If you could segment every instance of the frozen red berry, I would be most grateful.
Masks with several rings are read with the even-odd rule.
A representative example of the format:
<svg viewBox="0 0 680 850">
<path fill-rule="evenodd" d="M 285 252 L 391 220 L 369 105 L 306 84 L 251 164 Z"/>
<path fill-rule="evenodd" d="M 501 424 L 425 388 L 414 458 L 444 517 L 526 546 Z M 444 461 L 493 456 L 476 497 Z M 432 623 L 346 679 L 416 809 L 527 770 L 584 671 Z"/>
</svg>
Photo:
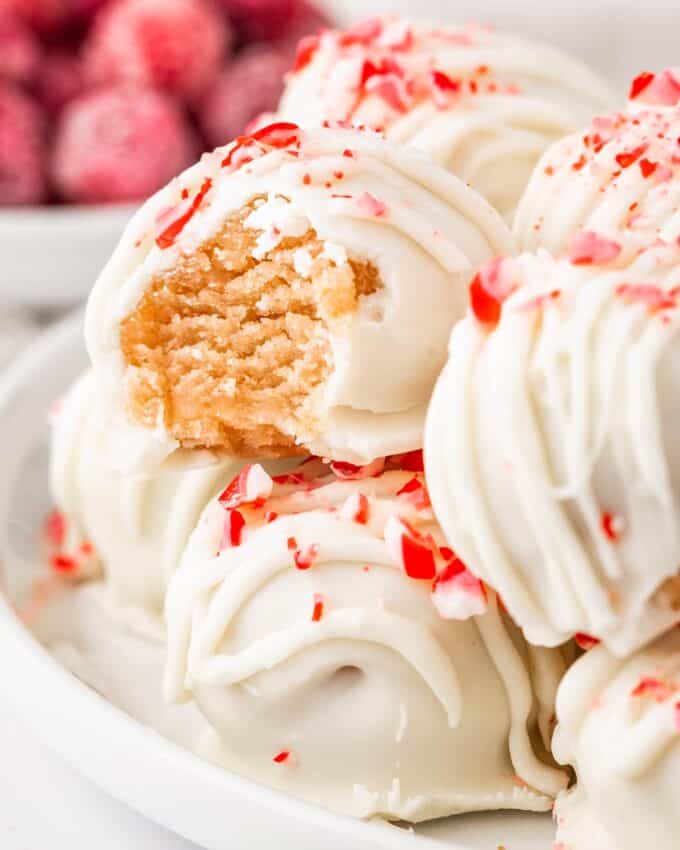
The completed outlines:
<svg viewBox="0 0 680 850">
<path fill-rule="evenodd" d="M 66 104 L 82 93 L 85 89 L 85 83 L 82 62 L 78 56 L 64 51 L 53 51 L 46 56 L 37 86 L 40 100 L 52 112 L 60 112 Z"/>
<path fill-rule="evenodd" d="M 32 82 L 36 77 L 39 69 L 41 58 L 41 49 L 38 39 L 20 19 L 9 14 L 5 15 L 0 14 L 0 78 L 24 84 Z"/>
<path fill-rule="evenodd" d="M 69 104 L 62 114 L 57 133 L 53 164 L 53 176 L 56 185 L 66 199 L 86 203 L 131 201 L 145 198 L 162 186 L 191 162 L 196 152 L 194 140 L 182 114 L 173 102 L 164 95 L 153 90 L 124 87 L 89 92 Z"/>
<path fill-rule="evenodd" d="M 305 37 L 312 35 L 316 35 L 322 30 L 331 26 L 332 24 L 328 17 L 318 8 L 306 0 L 297 0 L 293 13 L 280 37 L 279 46 L 285 48 L 291 64 L 296 52 L 299 41 Z"/>
<path fill-rule="evenodd" d="M 221 145 L 243 133 L 250 122 L 263 112 L 275 111 L 283 89 L 283 77 L 288 67 L 288 57 L 273 47 L 258 45 L 246 49 L 226 67 L 207 92 L 200 105 L 199 114 L 201 125 L 206 138 L 212 147 Z"/>
<path fill-rule="evenodd" d="M 78 34 L 78 28 L 82 25 L 88 23 L 91 18 L 108 0 L 0 0 L 0 18 L 4 18 L 10 14 L 16 15 L 34 30 L 42 36 L 46 36 L 51 42 L 58 41 L 64 38 L 69 39 Z"/>
<path fill-rule="evenodd" d="M 274 40 L 284 36 L 287 28 L 296 11 L 298 4 L 297 0 L 220 0 L 221 5 L 228 14 L 240 39 L 245 42 Z"/>
<path fill-rule="evenodd" d="M 21 91 L 11 85 L 0 83 L 0 206 L 37 204 L 45 200 L 46 194 L 44 135 L 44 117 L 39 107 Z"/>
<path fill-rule="evenodd" d="M 177 96 L 192 97 L 202 92 L 215 77 L 231 42 L 231 34 L 228 24 L 209 0 L 114 0 L 111 6 L 106 7 L 96 21 L 85 47 L 85 63 L 88 78 L 95 84 L 128 81 L 157 88 Z"/>
</svg>

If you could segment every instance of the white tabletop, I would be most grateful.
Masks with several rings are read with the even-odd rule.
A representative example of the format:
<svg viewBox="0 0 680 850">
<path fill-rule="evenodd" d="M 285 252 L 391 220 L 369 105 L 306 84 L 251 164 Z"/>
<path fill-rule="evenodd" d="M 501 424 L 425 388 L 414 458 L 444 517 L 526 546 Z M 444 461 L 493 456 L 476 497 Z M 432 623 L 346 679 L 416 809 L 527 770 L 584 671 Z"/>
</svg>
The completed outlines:
<svg viewBox="0 0 680 850">
<path fill-rule="evenodd" d="M 7 705 L 0 701 L 0 751 L 2 755 L 2 768 L 0 772 L 0 847 L 4 850 L 198 850 L 194 845 L 156 826 L 120 803 L 107 796 L 64 764 L 40 742 Z"/>
</svg>

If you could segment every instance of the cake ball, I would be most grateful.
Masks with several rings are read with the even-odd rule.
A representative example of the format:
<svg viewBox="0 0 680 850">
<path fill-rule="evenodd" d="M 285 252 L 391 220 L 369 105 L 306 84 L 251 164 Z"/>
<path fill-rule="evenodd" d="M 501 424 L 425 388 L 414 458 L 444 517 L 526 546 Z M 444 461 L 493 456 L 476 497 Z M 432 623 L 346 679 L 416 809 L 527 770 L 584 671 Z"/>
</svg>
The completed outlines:
<svg viewBox="0 0 680 850">
<path fill-rule="evenodd" d="M 488 263 L 470 284 L 471 313 L 454 329 L 449 346 L 449 361 L 434 392 L 425 434 L 426 465 L 434 509 L 451 545 L 473 573 L 495 588 L 530 642 L 554 646 L 580 632 L 584 640 L 600 639 L 616 654 L 629 653 L 680 620 L 680 445 L 677 428 L 677 401 L 680 391 L 679 342 L 680 247 L 657 246 L 642 253 L 629 267 L 583 265 L 542 252 Z"/>
<path fill-rule="evenodd" d="M 623 111 L 594 118 L 587 128 L 558 142 L 547 151 L 536 167 L 517 211 L 514 227 L 519 247 L 531 251 L 542 245 L 553 253 L 578 252 L 583 233 L 595 232 L 623 243 L 619 264 L 625 264 L 635 252 L 657 240 L 674 241 L 680 233 L 680 86 L 676 86 L 669 71 L 658 75 L 642 74 L 632 82 L 628 105 Z"/>
<path fill-rule="evenodd" d="M 551 734 L 555 692 L 565 664 L 559 651 L 527 647 L 491 592 L 471 576 L 447 545 L 433 518 L 417 453 L 379 460 L 362 469 L 340 461 L 329 466 L 312 458 L 287 475 L 269 478 L 259 466 L 248 468 L 206 509 L 187 546 L 167 595 L 168 652 L 164 691 L 170 700 L 194 700 L 215 731 L 202 745 L 203 754 L 235 772 L 314 803 L 351 815 L 415 821 L 468 811 L 498 809 L 546 810 L 567 781 L 544 751 Z"/>
<path fill-rule="evenodd" d="M 432 28 L 400 18 L 373 18 L 344 31 L 326 31 L 302 41 L 280 105 L 280 116 L 307 126 L 329 120 L 384 129 L 389 139 L 417 146 L 483 194 L 497 209 L 510 218 L 535 164 L 547 147 L 591 118 L 593 113 L 611 107 L 614 99 L 604 81 L 576 59 L 555 48 L 511 36 L 477 24 Z"/>
<path fill-rule="evenodd" d="M 54 413 L 50 462 L 50 485 L 57 512 L 50 517 L 47 531 L 52 550 L 51 563 L 62 574 L 78 579 L 103 572 L 113 597 L 119 604 L 139 606 L 156 615 L 161 614 L 167 582 L 177 566 L 184 547 L 201 513 L 210 500 L 240 466 L 229 460 L 184 470 L 167 470 L 155 477 L 135 478 L 113 471 L 107 461 L 105 438 L 99 416 L 96 389 L 92 373 L 88 372 L 80 378 L 58 405 Z"/>
<path fill-rule="evenodd" d="M 680 827 L 680 815 L 677 804 L 677 781 L 680 768 L 680 631 L 674 630 L 623 662 L 601 647 L 591 650 L 568 672 L 560 687 L 558 698 L 559 727 L 555 735 L 554 750 L 559 759 L 574 766 L 579 780 L 575 789 L 560 797 L 555 811 L 558 828 L 556 848 L 560 850 L 637 850 L 645 845 L 663 850 L 676 850 Z"/>
<path fill-rule="evenodd" d="M 510 245 L 509 233 L 501 218 L 476 192 L 417 153 L 407 151 L 367 131 L 324 128 L 306 132 L 289 123 L 271 124 L 208 155 L 149 201 L 134 218 L 90 295 L 85 334 L 112 433 L 119 433 L 126 448 L 115 456 L 153 466 L 180 450 L 206 449 L 238 456 L 270 457 L 309 452 L 361 465 L 383 455 L 421 448 L 425 407 L 443 361 L 451 325 L 465 312 L 466 282 L 476 266 Z"/>
</svg>

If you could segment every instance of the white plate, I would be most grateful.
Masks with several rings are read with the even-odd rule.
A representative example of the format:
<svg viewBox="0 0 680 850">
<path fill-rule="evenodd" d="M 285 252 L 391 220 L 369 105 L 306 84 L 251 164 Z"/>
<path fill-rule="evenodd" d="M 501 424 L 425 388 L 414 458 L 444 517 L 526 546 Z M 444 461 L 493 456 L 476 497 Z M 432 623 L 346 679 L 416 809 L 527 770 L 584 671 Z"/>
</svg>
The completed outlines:
<svg viewBox="0 0 680 850">
<path fill-rule="evenodd" d="M 133 718 L 74 677 L 49 654 L 17 618 L 10 604 L 0 596 L 0 676 L 3 698 L 11 701 L 48 745 L 96 785 L 159 824 L 210 850 L 394 850 L 420 850 L 445 846 L 453 850 L 496 850 L 501 844 L 511 850 L 547 850 L 553 837 L 549 815 L 481 814 L 446 819 L 419 826 L 415 832 L 379 823 L 366 823 L 337 816 L 242 779 L 204 761 Z M 7 598 L 16 602 L 38 562 L 37 551 L 41 521 L 49 506 L 46 476 L 47 444 L 46 415 L 54 399 L 62 393 L 85 365 L 80 316 L 73 316 L 44 335 L 0 382 L 0 555 Z M 108 656 L 110 687 L 99 690 L 117 692 L 128 664 L 145 664 L 112 634 L 115 664 Z M 122 698 L 118 701 L 139 716 L 144 710 L 130 708 L 136 701 Z"/>
<path fill-rule="evenodd" d="M 127 222 L 134 211 L 134 207 L 115 205 L 103 207 L 60 206 L 39 208 L 12 208 L 0 209 L 0 255 L 2 262 L 0 273 L 0 298 L 5 302 L 43 308 L 55 308 L 73 305 L 85 299 L 99 273 L 113 251 Z"/>
</svg>

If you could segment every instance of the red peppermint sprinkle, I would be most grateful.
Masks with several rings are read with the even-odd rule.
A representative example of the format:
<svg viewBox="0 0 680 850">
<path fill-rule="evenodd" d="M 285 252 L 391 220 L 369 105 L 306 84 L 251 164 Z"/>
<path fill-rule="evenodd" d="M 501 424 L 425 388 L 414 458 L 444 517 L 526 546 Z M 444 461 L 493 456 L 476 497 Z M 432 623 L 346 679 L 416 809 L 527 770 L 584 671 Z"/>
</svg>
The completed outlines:
<svg viewBox="0 0 680 850">
<path fill-rule="evenodd" d="M 265 512 L 264 520 L 268 524 L 274 521 L 278 518 L 279 514 L 277 512 L 269 510 Z"/>
<path fill-rule="evenodd" d="M 595 647 L 602 642 L 598 639 L 585 633 L 577 633 L 574 637 L 576 644 L 582 649 L 587 651 Z"/>
<path fill-rule="evenodd" d="M 342 461 L 335 461 L 331 462 L 330 467 L 335 476 L 342 480 L 359 480 L 373 477 L 377 477 L 384 471 L 385 462 L 385 458 L 379 458 L 367 465 L 361 466 Z"/>
<path fill-rule="evenodd" d="M 314 543 L 302 548 L 296 549 L 294 556 L 294 562 L 297 569 L 302 570 L 306 570 L 312 567 L 319 555 L 320 547 L 318 543 Z"/>
<path fill-rule="evenodd" d="M 620 284 L 616 290 L 616 294 L 625 300 L 628 304 L 639 303 L 646 305 L 648 312 L 653 314 L 662 310 L 675 308 L 676 304 L 675 295 L 665 291 L 655 284 Z"/>
<path fill-rule="evenodd" d="M 286 750 L 282 750 L 273 757 L 273 762 L 277 764 L 282 764 L 286 762 L 290 759 L 291 755 L 290 751 Z"/>
<path fill-rule="evenodd" d="M 78 564 L 75 558 L 62 554 L 57 554 L 50 557 L 49 562 L 50 567 L 55 571 L 62 574 L 72 574 L 76 572 L 78 568 Z"/>
<path fill-rule="evenodd" d="M 568 253 L 570 262 L 574 265 L 605 265 L 618 257 L 622 249 L 620 243 L 604 237 L 593 231 L 584 230 L 577 233 L 570 239 Z"/>
<path fill-rule="evenodd" d="M 613 542 L 617 542 L 620 538 L 624 529 L 624 523 L 622 517 L 616 515 L 609 512 L 603 512 L 601 516 L 601 527 L 606 537 Z"/>
<path fill-rule="evenodd" d="M 397 492 L 397 496 L 402 498 L 414 507 L 416 511 L 423 511 L 431 506 L 428 492 L 423 482 L 416 477 L 413 477 Z"/>
<path fill-rule="evenodd" d="M 654 79 L 655 75 L 649 72 L 643 71 L 632 82 L 629 94 L 629 99 L 634 100 L 646 89 L 647 89 Z"/>
<path fill-rule="evenodd" d="M 346 520 L 360 524 L 367 524 L 370 513 L 370 504 L 368 499 L 364 493 L 353 493 L 346 500 L 340 512 L 340 516 Z"/>
<path fill-rule="evenodd" d="M 292 73 L 298 73 L 310 64 L 320 45 L 320 37 L 313 35 L 304 37 L 299 41 L 294 62 L 292 69 Z"/>
<path fill-rule="evenodd" d="M 287 547 L 289 551 L 293 551 L 297 549 L 298 546 L 297 541 L 295 537 L 289 537 L 287 540 Z"/>
<path fill-rule="evenodd" d="M 654 677 L 642 677 L 637 686 L 631 692 L 631 697 L 650 699 L 658 703 L 662 703 L 671 698 L 678 690 L 678 686 L 674 683 L 670 682 Z"/>
<path fill-rule="evenodd" d="M 436 575 L 435 555 L 433 541 L 422 534 L 403 518 L 392 515 L 387 521 L 384 532 L 385 543 L 390 554 L 410 578 L 418 580 L 432 580 Z"/>
<path fill-rule="evenodd" d="M 656 171 L 657 167 L 657 163 L 652 162 L 646 158 L 640 159 L 639 165 L 643 178 L 647 178 L 651 176 Z"/>
<path fill-rule="evenodd" d="M 445 109 L 449 107 L 453 98 L 460 93 L 462 87 L 460 81 L 454 80 L 442 71 L 434 70 L 430 72 L 428 79 L 434 103 L 440 109 Z"/>
<path fill-rule="evenodd" d="M 45 537 L 49 545 L 54 548 L 60 548 L 64 543 L 66 535 L 67 524 L 64 515 L 59 510 L 55 509 L 50 512 L 46 518 L 44 526 L 44 531 Z"/>
<path fill-rule="evenodd" d="M 290 484 L 297 485 L 304 483 L 305 479 L 303 473 L 285 473 L 283 474 L 272 476 L 272 480 L 275 484 L 282 485 Z"/>
<path fill-rule="evenodd" d="M 311 619 L 314 622 L 318 622 L 322 619 L 324 611 L 324 598 L 321 594 L 315 593 L 314 596 L 314 604 L 313 611 Z"/>
<path fill-rule="evenodd" d="M 643 102 L 648 104 L 666 106 L 676 106 L 680 101 L 680 68 L 667 68 L 659 74 L 639 75 L 644 78 L 639 85 L 635 80 L 631 89 L 631 99 L 639 98 Z M 642 86 L 633 96 L 633 89 L 638 87 Z M 644 92 L 644 97 L 639 97 Z M 643 81 L 647 84 L 642 85 Z"/>
<path fill-rule="evenodd" d="M 190 203 L 182 203 L 160 215 L 158 225 L 163 228 L 156 238 L 156 243 L 161 250 L 166 249 L 172 246 L 178 237 L 200 206 L 204 198 L 211 189 L 212 183 L 211 178 L 206 178 L 199 191 Z"/>
<path fill-rule="evenodd" d="M 502 304 L 517 288 L 514 262 L 509 258 L 495 258 L 484 265 L 474 277 L 469 288 L 470 305 L 474 315 L 481 324 L 495 326 L 500 320 Z"/>
<path fill-rule="evenodd" d="M 424 458 L 422 449 L 418 449 L 413 451 L 401 454 L 395 455 L 389 457 L 390 464 L 394 465 L 401 470 L 413 472 L 424 472 Z"/>
<path fill-rule="evenodd" d="M 247 464 L 218 497 L 220 504 L 227 509 L 251 505 L 264 501 L 271 495 L 273 487 L 273 480 L 260 464 Z"/>
<path fill-rule="evenodd" d="M 301 132 L 300 128 L 297 124 L 289 122 L 274 122 L 254 132 L 250 137 L 255 141 L 259 142 L 264 145 L 280 149 L 299 145 L 300 141 Z"/>
<path fill-rule="evenodd" d="M 432 600 L 440 615 L 446 619 L 456 619 L 463 620 L 473 616 L 479 616 L 485 613 L 487 608 L 487 593 L 484 584 L 469 571 L 463 562 L 453 553 L 453 558 L 435 578 L 432 588 Z"/>
<path fill-rule="evenodd" d="M 228 509 L 225 517 L 220 551 L 230 548 L 240 546 L 242 541 L 242 532 L 245 525 L 245 520 L 241 512 L 235 509 Z"/>
<path fill-rule="evenodd" d="M 358 197 L 357 203 L 359 210 L 365 215 L 374 218 L 386 218 L 389 210 L 387 204 L 377 198 L 367 191 Z"/>
<path fill-rule="evenodd" d="M 617 164 L 622 168 L 628 168 L 638 160 L 646 151 L 648 147 L 648 143 L 644 143 L 629 151 L 622 152 L 615 157 Z"/>
</svg>

